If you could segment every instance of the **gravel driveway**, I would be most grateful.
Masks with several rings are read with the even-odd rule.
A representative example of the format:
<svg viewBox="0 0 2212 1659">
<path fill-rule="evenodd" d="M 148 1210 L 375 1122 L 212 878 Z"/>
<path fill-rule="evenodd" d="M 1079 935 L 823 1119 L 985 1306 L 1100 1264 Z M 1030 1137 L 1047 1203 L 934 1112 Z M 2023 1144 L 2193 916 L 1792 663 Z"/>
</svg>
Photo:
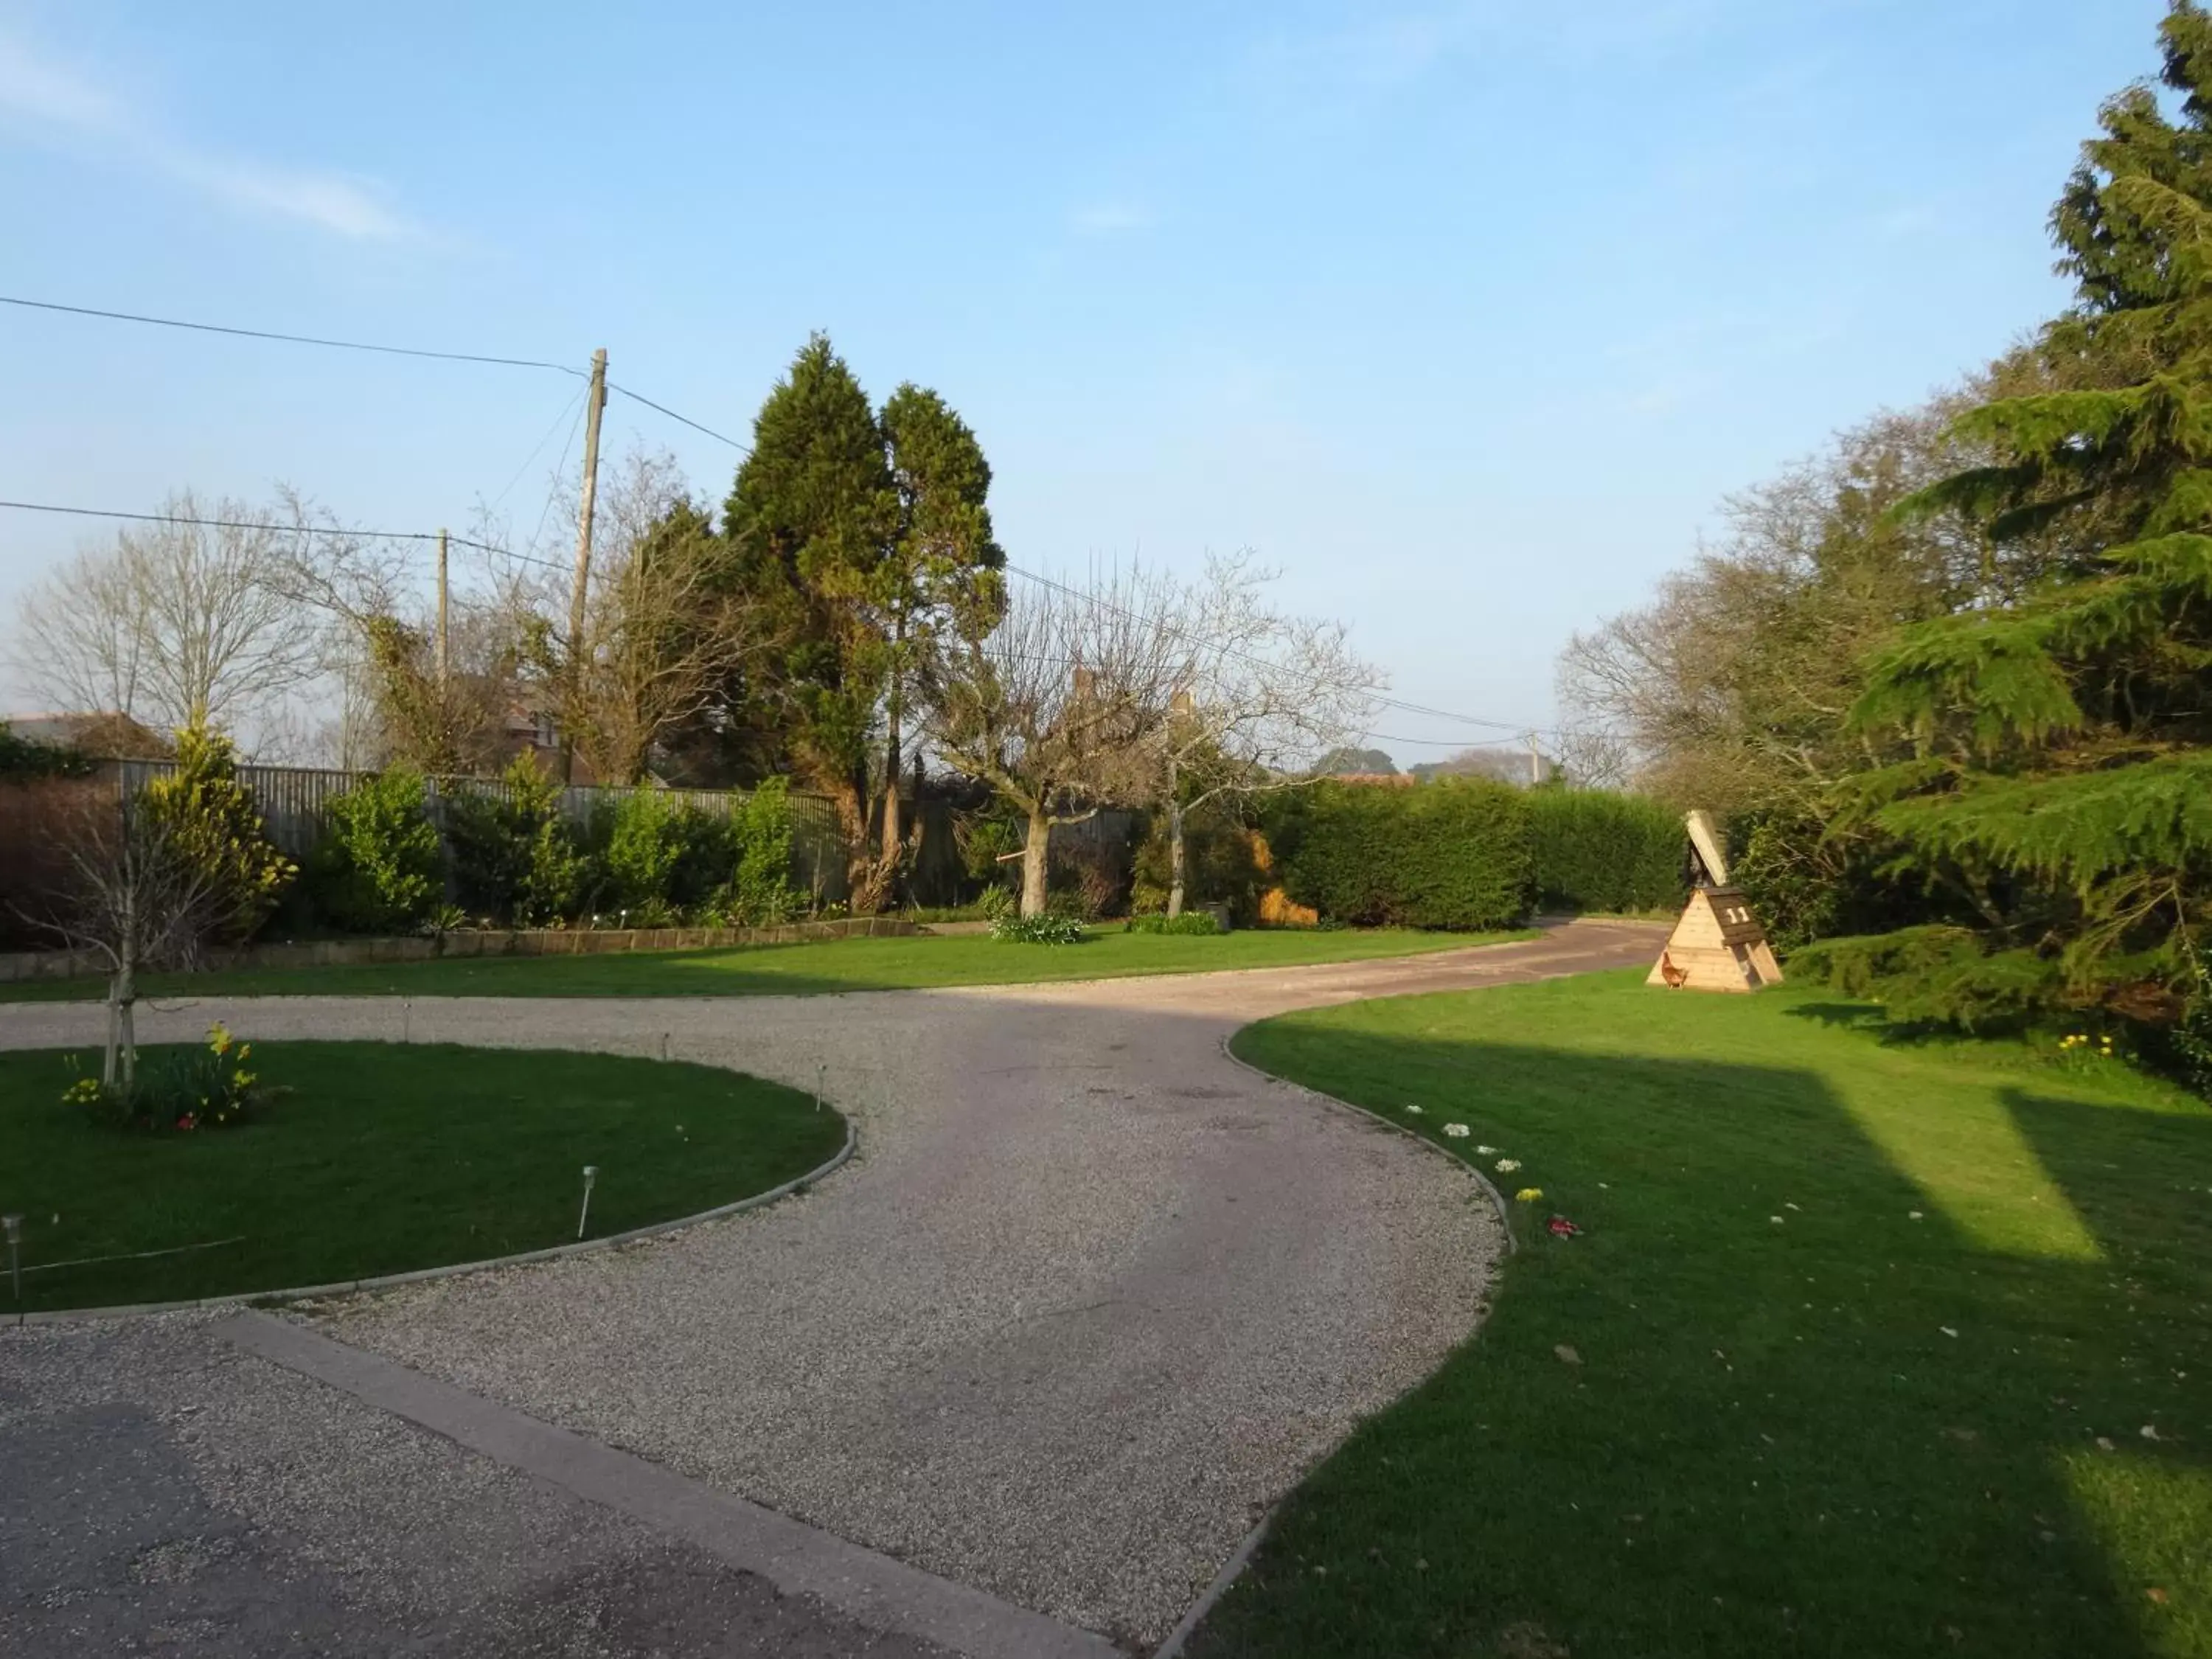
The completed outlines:
<svg viewBox="0 0 2212 1659">
<path fill-rule="evenodd" d="M 327 1334 L 1013 1602 L 1133 1644 L 1157 1642 L 1208 1583 L 1259 1515 L 1355 1424 L 1425 1376 L 1475 1326 L 1502 1237 L 1491 1208 L 1462 1169 L 1412 1142 L 1243 1070 L 1221 1052 L 1224 1036 L 1248 1020 L 1297 1006 L 1643 963 L 1658 936 L 1639 925 L 1582 923 L 1522 945 L 1350 965 L 1042 987 L 729 1000 L 279 1000 L 213 1001 L 141 1020 L 149 1040 L 195 1034 L 215 1017 L 249 1036 L 385 1037 L 672 1053 L 824 1091 L 859 1125 L 860 1155 L 817 1189 L 785 1203 L 625 1250 L 426 1284 L 319 1309 Z M 88 1008 L 0 1007 L 0 1046 L 83 1042 L 98 1018 Z"/>
</svg>

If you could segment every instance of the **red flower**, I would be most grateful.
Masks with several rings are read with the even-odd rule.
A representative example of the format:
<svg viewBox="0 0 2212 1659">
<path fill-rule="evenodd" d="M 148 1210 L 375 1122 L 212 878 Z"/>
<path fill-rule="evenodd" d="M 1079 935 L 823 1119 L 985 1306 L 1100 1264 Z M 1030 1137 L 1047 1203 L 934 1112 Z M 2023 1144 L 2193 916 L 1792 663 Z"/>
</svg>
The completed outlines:
<svg viewBox="0 0 2212 1659">
<path fill-rule="evenodd" d="M 1553 1236 L 1564 1238 L 1579 1236 L 1583 1230 L 1564 1216 L 1554 1214 L 1549 1219 L 1547 1224 L 1548 1230 Z"/>
</svg>

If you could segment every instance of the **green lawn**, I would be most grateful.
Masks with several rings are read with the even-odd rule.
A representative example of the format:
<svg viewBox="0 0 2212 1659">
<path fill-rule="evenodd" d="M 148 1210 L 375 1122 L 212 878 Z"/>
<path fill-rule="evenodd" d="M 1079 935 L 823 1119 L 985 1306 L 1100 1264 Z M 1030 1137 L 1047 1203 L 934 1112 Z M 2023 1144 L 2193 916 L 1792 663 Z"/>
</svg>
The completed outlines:
<svg viewBox="0 0 2212 1659">
<path fill-rule="evenodd" d="M 1048 946 L 1002 942 L 980 935 L 866 939 L 734 949 L 541 957 L 514 957 L 149 976 L 144 983 L 155 995 L 659 996 L 790 995 L 949 986 L 1024 983 L 1331 963 L 1408 955 L 1534 936 L 1529 932 L 1454 935 L 1406 930 L 1246 930 L 1219 937 L 1133 934 L 1109 926 L 1077 945 Z M 76 980 L 0 984 L 0 1000 L 49 1000 L 95 998 L 104 994 L 100 981 Z"/>
<path fill-rule="evenodd" d="M 1424 1387 L 1368 1423 L 1304 1486 L 1192 1650 L 1199 1656 L 2123 1656 L 2212 1654 L 2212 1109 L 2085 1054 L 2065 1064 L 2015 1046 L 1887 1042 L 1871 1012 L 1789 988 L 1746 999 L 1650 991 L 1632 973 L 1346 1006 L 1271 1020 L 1238 1036 L 1243 1057 L 1426 1133 L 1462 1157 L 1521 1161 L 1503 1188 L 1540 1187 L 1541 1203 L 1516 1206 L 1528 1247 L 1508 1266 L 1485 1328 Z M 1563 1243 L 1541 1231 L 1554 1211 L 1587 1230 Z"/>
<path fill-rule="evenodd" d="M 777 1186 L 821 1164 L 842 1144 L 844 1122 L 801 1092 L 715 1068 L 595 1054 L 373 1043 L 255 1043 L 252 1065 L 265 1082 L 289 1090 L 260 1120 L 239 1127 L 155 1135 L 95 1126 L 58 1099 L 72 1076 L 60 1051 L 0 1053 L 0 1210 L 24 1215 L 24 1306 L 31 1310 L 175 1299 L 321 1283 L 500 1255 L 574 1240 L 584 1165 L 598 1166 L 588 1233 L 597 1237 L 699 1212 Z M 211 1248 L 76 1267 L 48 1264 L 194 1245 Z M 15 1308 L 3 1272 L 0 1273 L 0 1311 Z"/>
</svg>

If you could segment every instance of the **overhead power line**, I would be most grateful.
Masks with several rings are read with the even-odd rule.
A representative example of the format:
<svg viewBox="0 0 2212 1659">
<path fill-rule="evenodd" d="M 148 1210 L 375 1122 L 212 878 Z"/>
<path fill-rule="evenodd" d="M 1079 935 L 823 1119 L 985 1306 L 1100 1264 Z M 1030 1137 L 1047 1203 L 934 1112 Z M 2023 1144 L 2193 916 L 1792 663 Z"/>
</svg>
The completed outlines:
<svg viewBox="0 0 2212 1659">
<path fill-rule="evenodd" d="M 148 523 L 179 524 L 202 527 L 422 543 L 437 543 L 442 532 L 361 530 L 339 526 L 289 525 L 272 520 L 229 520 L 185 515 L 94 508 L 58 504 L 0 500 L 0 508 L 80 517 Z M 459 536 L 446 535 L 448 544 L 556 569 L 567 569 L 565 564 Z"/>
<path fill-rule="evenodd" d="M 202 322 L 0 295 L 0 303 L 28 309 L 211 334 L 396 356 L 552 371 L 580 380 L 587 378 L 586 372 L 555 361 L 387 344 Z M 742 453 L 749 453 L 746 445 L 647 397 L 623 386 L 610 385 L 609 389 Z"/>
<path fill-rule="evenodd" d="M 550 370 L 582 379 L 584 372 L 556 362 L 383 344 L 191 321 L 46 301 L 15 296 L 0 295 L 0 303 L 20 307 L 209 333 L 383 355 Z"/>
<path fill-rule="evenodd" d="M 751 453 L 749 447 L 626 387 L 610 382 L 607 389 L 641 404 L 665 416 L 728 446 L 744 454 Z"/>
</svg>

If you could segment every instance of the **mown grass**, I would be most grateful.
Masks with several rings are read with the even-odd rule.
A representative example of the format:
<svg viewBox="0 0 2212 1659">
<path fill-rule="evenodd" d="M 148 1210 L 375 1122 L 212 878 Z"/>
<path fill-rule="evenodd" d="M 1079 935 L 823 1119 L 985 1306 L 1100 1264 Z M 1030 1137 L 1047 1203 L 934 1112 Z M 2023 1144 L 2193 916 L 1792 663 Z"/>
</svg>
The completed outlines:
<svg viewBox="0 0 2212 1659">
<path fill-rule="evenodd" d="M 1075 945 L 1049 946 L 1010 943 L 977 935 L 863 939 L 733 949 L 533 957 L 500 957 L 148 976 L 143 984 L 150 995 L 653 996 L 797 995 L 952 986 L 1031 983 L 1334 963 L 1397 957 L 1534 936 L 1529 932 L 1454 935 L 1406 930 L 1248 930 L 1218 937 L 1133 934 L 1108 925 Z M 105 994 L 101 981 L 78 979 L 0 984 L 0 1000 L 88 1000 Z"/>
<path fill-rule="evenodd" d="M 73 1075 L 61 1051 L 0 1053 L 0 1211 L 23 1215 L 26 1310 L 173 1300 L 322 1283 L 496 1256 L 574 1240 L 585 1165 L 597 1166 L 587 1236 L 601 1237 L 715 1206 L 781 1184 L 824 1162 L 843 1140 L 843 1120 L 799 1091 L 716 1068 L 589 1054 L 356 1042 L 255 1043 L 252 1064 L 265 1082 L 284 1091 L 260 1120 L 239 1127 L 153 1134 L 95 1125 L 58 1098 Z M 175 1254 L 62 1267 L 54 1263 L 205 1245 Z M 0 1316 L 16 1307 L 0 1260 Z M 158 1066 L 164 1049 L 147 1048 L 143 1061 Z"/>
<path fill-rule="evenodd" d="M 1871 1011 L 1789 989 L 1739 999 L 1668 994 L 1611 975 L 1298 1013 L 1248 1029 L 1236 1047 L 1249 1060 L 1413 1127 L 1462 1157 L 1520 1160 L 1502 1187 L 1538 1186 L 1485 1328 L 1424 1387 L 1365 1425 L 1289 1502 L 1257 1560 L 1206 1625 L 1199 1656 L 1546 1656 L 2201 1655 L 2212 1652 L 2212 1109 L 2087 1054 L 2065 1065 L 2018 1046 L 1900 1042 Z M 1559 1242 L 1541 1224 L 1558 1212 L 1586 1231 Z"/>
</svg>

